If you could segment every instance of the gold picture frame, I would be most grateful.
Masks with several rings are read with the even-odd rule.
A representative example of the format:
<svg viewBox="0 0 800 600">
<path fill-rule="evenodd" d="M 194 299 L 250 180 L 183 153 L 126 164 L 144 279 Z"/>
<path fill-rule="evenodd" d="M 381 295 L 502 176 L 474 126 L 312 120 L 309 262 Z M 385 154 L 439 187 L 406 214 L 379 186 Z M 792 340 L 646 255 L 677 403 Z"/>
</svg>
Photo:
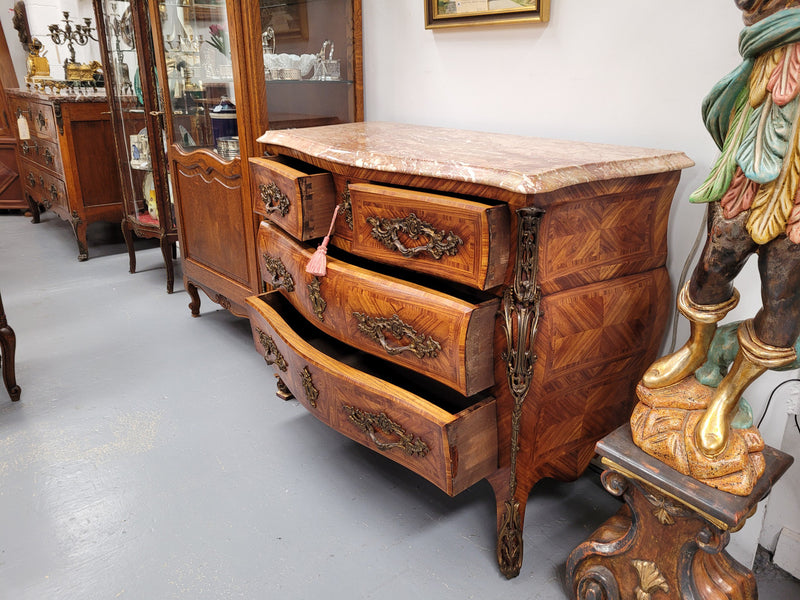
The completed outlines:
<svg viewBox="0 0 800 600">
<path fill-rule="evenodd" d="M 425 0 L 425 29 L 456 27 L 472 25 L 502 24 L 526 22 L 545 22 L 549 21 L 550 0 Z"/>
</svg>

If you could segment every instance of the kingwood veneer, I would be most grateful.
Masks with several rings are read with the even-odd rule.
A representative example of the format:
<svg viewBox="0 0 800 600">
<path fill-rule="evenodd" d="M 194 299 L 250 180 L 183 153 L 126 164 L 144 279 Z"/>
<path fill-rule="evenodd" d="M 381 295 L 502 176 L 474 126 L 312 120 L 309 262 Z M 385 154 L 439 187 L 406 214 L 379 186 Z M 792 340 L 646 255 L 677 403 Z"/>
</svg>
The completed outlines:
<svg viewBox="0 0 800 600">
<path fill-rule="evenodd" d="M 496 494 L 498 535 L 497 556 L 502 571 L 511 578 L 521 569 L 524 510 L 531 487 L 544 476 L 571 481 L 584 471 L 593 455 L 595 442 L 627 420 L 635 400 L 634 386 L 658 351 L 670 305 L 670 284 L 665 266 L 667 219 L 681 170 L 693 164 L 681 153 L 382 123 L 359 123 L 266 133 L 261 139 L 273 157 L 250 159 L 255 211 L 267 217 L 259 232 L 258 249 L 262 278 L 274 291 L 248 299 L 255 345 L 277 372 L 282 396 L 294 395 L 312 414 L 338 431 L 412 469 L 452 495 L 487 477 Z M 317 244 L 304 242 L 326 235 L 335 205 L 341 206 L 331 239 L 327 276 L 311 276 L 304 269 Z"/>
</svg>

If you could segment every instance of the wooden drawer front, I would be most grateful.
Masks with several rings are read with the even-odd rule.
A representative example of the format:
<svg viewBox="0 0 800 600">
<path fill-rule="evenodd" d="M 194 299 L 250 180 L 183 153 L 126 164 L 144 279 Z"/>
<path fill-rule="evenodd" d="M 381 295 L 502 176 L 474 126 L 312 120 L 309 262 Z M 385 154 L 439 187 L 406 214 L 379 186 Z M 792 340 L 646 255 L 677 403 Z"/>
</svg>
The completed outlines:
<svg viewBox="0 0 800 600">
<path fill-rule="evenodd" d="M 49 209 L 55 206 L 61 206 L 65 207 L 68 205 L 65 184 L 60 178 L 54 176 L 34 163 L 27 161 L 19 161 L 20 171 L 20 175 L 25 186 L 29 191 L 34 200 Z"/>
<path fill-rule="evenodd" d="M 57 141 L 58 135 L 54 116 L 52 106 L 32 101 L 25 101 L 17 98 L 10 100 L 12 116 L 15 120 L 20 116 L 25 117 L 31 136 L 49 139 L 53 141 Z"/>
<path fill-rule="evenodd" d="M 499 299 L 493 297 L 474 303 L 398 279 L 385 276 L 328 256 L 326 277 L 317 278 L 304 271 L 313 253 L 312 249 L 299 244 L 277 227 L 263 221 L 259 233 L 259 258 L 262 277 L 268 284 L 280 289 L 303 316 L 328 334 L 357 348 L 430 377 L 466 395 L 472 395 L 494 384 L 492 339 Z"/>
<path fill-rule="evenodd" d="M 453 412 L 439 407 L 413 392 L 385 380 L 357 366 L 359 353 L 341 356 L 342 347 L 331 340 L 315 339 L 313 329 L 303 330 L 303 319 L 293 311 L 279 294 L 274 292 L 247 299 L 255 346 L 297 400 L 316 417 L 331 427 L 365 446 L 381 453 L 427 479 L 453 496 L 497 469 L 496 409 L 494 398 L 486 397 Z"/>
<path fill-rule="evenodd" d="M 352 205 L 353 238 L 351 252 L 378 261 L 433 275 L 481 289 L 488 289 L 503 283 L 509 258 L 509 213 L 506 205 L 491 206 L 477 202 L 429 193 L 405 190 L 363 183 L 353 183 L 348 186 Z"/>
<path fill-rule="evenodd" d="M 43 167 L 60 174 L 63 170 L 59 147 L 57 143 L 43 139 L 33 138 L 26 140 L 22 140 L 18 141 L 18 151 L 20 156 L 34 162 Z"/>
<path fill-rule="evenodd" d="M 299 170 L 282 162 L 278 159 L 250 158 L 255 212 L 268 217 L 297 239 L 304 240 L 323 237 L 328 233 L 336 201 L 336 197 L 332 176 L 326 172 L 310 173 Z"/>
</svg>

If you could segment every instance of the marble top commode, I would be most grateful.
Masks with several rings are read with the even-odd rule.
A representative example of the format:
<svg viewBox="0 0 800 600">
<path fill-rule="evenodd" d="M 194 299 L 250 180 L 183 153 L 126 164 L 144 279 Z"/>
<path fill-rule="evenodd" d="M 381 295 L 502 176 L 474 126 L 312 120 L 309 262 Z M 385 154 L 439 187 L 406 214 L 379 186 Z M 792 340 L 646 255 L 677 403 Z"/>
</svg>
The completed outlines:
<svg viewBox="0 0 800 600">
<path fill-rule="evenodd" d="M 384 122 L 362 122 L 309 128 L 268 131 L 259 138 L 259 142 L 308 154 L 336 163 L 347 164 L 369 169 L 477 183 L 525 194 L 542 193 L 581 183 L 679 170 L 694 166 L 693 162 L 682 152 L 560 140 Z"/>
</svg>

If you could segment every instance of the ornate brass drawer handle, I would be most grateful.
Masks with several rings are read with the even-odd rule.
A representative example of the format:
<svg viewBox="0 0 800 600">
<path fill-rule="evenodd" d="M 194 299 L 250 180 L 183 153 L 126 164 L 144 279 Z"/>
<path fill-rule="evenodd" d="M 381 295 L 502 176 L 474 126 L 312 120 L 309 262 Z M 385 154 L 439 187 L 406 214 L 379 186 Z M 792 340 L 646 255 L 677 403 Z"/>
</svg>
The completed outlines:
<svg viewBox="0 0 800 600">
<path fill-rule="evenodd" d="M 264 203 L 266 212 L 269 214 L 277 212 L 282 216 L 286 216 L 290 208 L 290 200 L 279 188 L 273 181 L 268 184 L 260 184 L 259 189 L 263 203 Z"/>
<path fill-rule="evenodd" d="M 27 179 L 28 183 L 31 188 L 34 188 L 36 184 L 36 180 L 35 176 L 31 173 L 29 172 L 26 179 Z"/>
<path fill-rule="evenodd" d="M 18 107 L 15 113 L 15 114 L 18 120 L 22 115 L 23 113 L 27 113 L 27 114 L 29 118 L 31 114 L 30 109 L 23 109 L 19 107 Z"/>
<path fill-rule="evenodd" d="M 406 351 L 411 352 L 419 358 L 436 358 L 442 345 L 431 338 L 419 333 L 412 327 L 403 322 L 396 313 L 389 319 L 382 317 L 374 317 L 353 311 L 353 316 L 357 319 L 359 331 L 367 337 L 379 343 L 389 355 L 396 355 Z M 387 343 L 385 335 L 387 331 L 397 340 L 410 337 L 410 343 L 404 346 L 391 346 Z"/>
<path fill-rule="evenodd" d="M 440 259 L 445 255 L 455 256 L 459 248 L 463 244 L 463 240 L 451 231 L 447 233 L 442 230 L 437 231 L 433 225 L 419 219 L 414 213 L 410 213 L 407 217 L 390 219 L 374 217 L 367 217 L 366 221 L 372 228 L 371 233 L 374 238 L 385 245 L 389 249 L 398 251 L 405 257 L 415 256 L 423 252 L 427 252 L 435 259 Z M 400 240 L 400 233 L 412 240 L 417 240 L 424 236 L 428 239 L 428 243 L 408 248 Z"/>
<path fill-rule="evenodd" d="M 57 187 L 53 184 L 52 183 L 49 189 L 49 190 L 51 198 L 53 201 L 58 201 L 59 197 L 58 191 Z"/>
<path fill-rule="evenodd" d="M 352 423 L 362 431 L 367 434 L 373 443 L 381 450 L 385 451 L 395 448 L 401 448 L 408 456 L 424 457 L 430 450 L 426 443 L 412 434 L 407 434 L 403 428 L 388 418 L 385 413 L 368 413 L 352 406 L 345 405 L 343 409 Z M 395 436 L 400 439 L 393 442 L 381 441 L 378 437 L 378 430 L 389 436 Z"/>
<path fill-rule="evenodd" d="M 42 112 L 40 111 L 39 111 L 36 118 L 36 121 L 38 125 L 40 131 L 46 130 L 45 129 L 47 125 L 47 122 Z"/>
<path fill-rule="evenodd" d="M 262 254 L 266 270 L 271 274 L 273 280 L 271 283 L 274 287 L 279 288 L 283 287 L 289 292 L 294 292 L 295 286 L 293 278 L 284 265 L 280 258 L 276 258 L 266 253 Z"/>
<path fill-rule="evenodd" d="M 45 148 L 44 155 L 45 163 L 51 165 L 54 163 L 54 154 L 51 152 L 49 148 Z"/>
<path fill-rule="evenodd" d="M 38 143 L 34 142 L 33 144 L 29 144 L 27 141 L 23 141 L 21 145 L 22 151 L 24 155 L 28 155 L 34 149 L 38 154 Z"/>
<path fill-rule="evenodd" d="M 288 364 L 278 349 L 272 337 L 267 334 L 258 327 L 256 330 L 258 334 L 260 343 L 264 351 L 264 360 L 269 365 L 275 364 L 280 370 L 286 372 L 288 368 Z"/>
</svg>

